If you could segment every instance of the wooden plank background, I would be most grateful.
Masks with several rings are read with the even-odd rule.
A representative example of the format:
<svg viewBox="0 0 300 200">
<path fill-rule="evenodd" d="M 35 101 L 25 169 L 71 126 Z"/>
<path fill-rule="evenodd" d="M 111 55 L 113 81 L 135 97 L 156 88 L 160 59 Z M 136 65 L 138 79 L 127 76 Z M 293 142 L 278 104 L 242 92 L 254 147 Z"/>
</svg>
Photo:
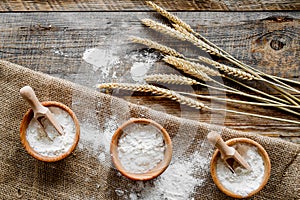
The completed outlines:
<svg viewBox="0 0 300 200">
<path fill-rule="evenodd" d="M 105 82 L 132 82 L 129 71 L 132 64 L 129 56 L 141 52 L 153 55 L 153 52 L 141 45 L 132 44 L 128 39 L 131 35 L 147 38 L 169 45 L 188 56 L 193 57 L 204 53 L 187 43 L 178 41 L 152 31 L 141 24 L 140 19 L 147 18 L 163 21 L 156 13 L 150 12 L 143 2 L 135 1 L 76 1 L 64 1 L 49 1 L 45 4 L 40 1 L 1 1 L 0 6 L 1 11 L 75 11 L 73 12 L 0 12 L 0 58 L 9 61 L 58 77 L 66 79 L 86 86 L 95 89 L 95 84 Z M 172 4 L 172 1 L 160 1 L 159 4 L 170 10 L 176 10 L 181 12 L 173 12 L 204 36 L 239 59 L 265 72 L 283 77 L 299 80 L 300 71 L 299 64 L 300 41 L 299 12 L 275 11 L 253 12 L 213 12 L 210 10 L 251 10 L 272 9 L 291 10 L 297 7 L 297 2 L 288 1 L 279 3 L 275 1 L 262 1 L 261 7 L 254 3 L 251 8 L 246 2 L 243 6 L 237 7 L 230 1 L 211 1 L 210 7 L 197 1 L 190 1 L 186 4 L 182 1 Z M 114 94 L 134 103 L 143 105 L 177 116 L 210 123 L 224 125 L 229 128 L 272 136 L 299 143 L 300 126 L 291 124 L 226 113 L 227 115 L 192 109 L 161 97 L 138 93 L 122 92 L 114 92 Z M 87 49 L 96 48 L 104 54 L 106 58 L 103 68 L 111 65 L 108 76 L 103 77 L 103 71 L 94 69 L 92 65 L 83 60 L 83 56 Z M 227 104 L 225 108 L 243 111 L 252 112 L 296 120 L 299 118 L 274 109 L 232 104 Z M 178 72 L 169 66 L 157 60 L 148 73 Z M 175 88 L 185 91 L 196 90 L 188 87 Z M 110 57 L 113 61 L 116 57 L 119 63 L 111 63 L 107 61 Z M 106 10 L 111 12 L 86 12 L 92 10 Z M 196 88 L 205 94 L 209 92 L 203 88 Z M 239 99 L 246 99 L 233 95 L 228 95 L 228 97 Z M 211 101 L 199 100 L 210 106 Z M 200 11 L 204 9 L 208 9 L 210 11 Z M 135 10 L 134 14 L 129 10 Z M 74 12 L 78 10 L 85 12 Z"/>
<path fill-rule="evenodd" d="M 0 10 L 5 11 L 140 11 L 149 10 L 144 1 L 136 0 L 117 0 L 119 1 L 111 0 L 50 0 L 46 1 L 36 0 L 4 0 L 0 2 Z M 229 0 L 208 0 L 190 1 L 192 0 L 184 1 L 177 1 L 157 0 L 152 2 L 154 2 L 168 10 L 173 11 L 197 11 L 201 10 L 220 11 L 238 11 L 281 10 L 300 10 L 300 3 L 296 0 L 247 0 L 243 1 Z"/>
</svg>

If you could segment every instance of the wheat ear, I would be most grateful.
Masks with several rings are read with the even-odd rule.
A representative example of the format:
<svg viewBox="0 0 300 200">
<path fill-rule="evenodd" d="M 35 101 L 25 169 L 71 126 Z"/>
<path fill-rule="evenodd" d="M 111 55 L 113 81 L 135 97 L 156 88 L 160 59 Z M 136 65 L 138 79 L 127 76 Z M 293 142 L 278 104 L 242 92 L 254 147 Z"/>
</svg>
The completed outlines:
<svg viewBox="0 0 300 200">
<path fill-rule="evenodd" d="M 154 21 L 150 19 L 144 19 L 143 18 L 142 23 L 152 29 L 180 40 L 184 41 L 188 41 L 205 51 L 213 55 L 222 56 L 220 51 L 214 48 L 202 41 L 198 39 L 192 34 L 187 31 L 183 28 L 179 26 L 175 25 L 178 29 L 178 30 L 172 28 L 160 23 Z"/>
<path fill-rule="evenodd" d="M 210 41 L 200 34 L 196 32 L 187 24 L 177 17 L 173 15 L 164 9 L 160 7 L 154 3 L 148 0 L 147 4 L 153 8 L 155 10 L 168 19 L 189 32 L 198 38 L 204 43 L 208 45 L 212 48 L 221 56 L 236 64 L 243 69 L 244 69 L 248 72 L 254 75 L 255 77 L 260 78 L 259 75 L 253 71 L 257 71 L 260 75 L 269 77 L 270 78 L 279 83 L 281 85 L 275 85 L 278 86 L 284 87 L 297 92 L 299 92 L 292 87 L 280 81 L 281 80 L 289 82 L 300 85 L 300 82 L 282 78 L 266 74 L 243 63 L 236 59 L 227 52 L 222 49 Z"/>
<path fill-rule="evenodd" d="M 187 30 L 191 32 L 192 30 L 192 28 L 187 24 L 180 19 L 174 15 L 170 13 L 156 4 L 150 1 L 146 1 L 147 5 L 151 6 L 152 8 L 163 16 L 165 17 L 176 24 L 179 24 L 177 25 L 181 26 Z"/>
<path fill-rule="evenodd" d="M 153 94 L 161 95 L 162 96 L 170 99 L 197 109 L 201 109 L 205 108 L 209 108 L 202 103 L 191 98 L 186 97 L 177 93 L 177 92 L 166 89 L 160 88 L 155 86 L 149 85 L 123 83 L 104 83 L 98 85 L 98 88 L 103 89 L 118 89 L 134 91 L 143 92 L 149 92 Z"/>
<path fill-rule="evenodd" d="M 218 69 L 226 73 L 227 74 L 232 75 L 241 79 L 247 80 L 251 80 L 255 79 L 257 80 L 258 78 L 247 72 L 243 71 L 243 70 L 228 66 L 215 61 L 205 57 L 201 56 L 197 57 L 202 61 L 217 68 Z"/>
<path fill-rule="evenodd" d="M 130 39 L 132 40 L 130 41 L 148 46 L 150 48 L 152 48 L 160 51 L 168 55 L 172 55 L 172 56 L 184 58 L 184 56 L 185 55 L 181 54 L 174 49 L 171 48 L 164 45 L 162 45 L 158 43 L 151 40 L 138 37 L 133 37 L 133 35 Z"/>
<path fill-rule="evenodd" d="M 220 76 L 220 73 L 216 70 L 210 68 L 204 65 L 197 63 L 185 60 L 186 59 L 183 59 L 171 56 L 166 56 L 165 59 L 167 61 L 173 61 L 175 63 L 179 63 L 181 65 L 186 66 L 186 68 L 195 69 L 193 70 L 199 71 L 203 73 L 208 75 L 209 76 Z"/>
<path fill-rule="evenodd" d="M 187 39 L 183 34 L 176 30 L 161 23 L 156 22 L 150 19 L 141 19 L 142 23 L 152 29 L 162 33 L 165 34 L 166 34 L 180 40 L 184 41 L 188 40 Z"/>
<path fill-rule="evenodd" d="M 231 110 L 223 109 L 211 108 L 207 106 L 200 102 L 185 96 L 179 94 L 174 91 L 169 90 L 150 85 L 129 84 L 127 83 L 105 83 L 98 85 L 98 88 L 103 89 L 112 89 L 116 88 L 126 90 L 144 92 L 150 92 L 154 94 L 157 94 L 170 99 L 194 108 L 198 109 L 202 109 L 204 108 L 208 110 L 214 111 L 218 111 L 235 113 L 248 116 L 252 116 L 262 118 L 270 119 L 274 120 L 287 122 L 291 123 L 300 124 L 300 122 L 292 120 L 285 119 L 267 116 L 249 113 L 242 112 Z"/>
<path fill-rule="evenodd" d="M 150 82 L 156 82 L 169 84 L 186 85 L 196 85 L 201 83 L 191 78 L 174 74 L 155 74 L 153 75 L 149 75 L 144 78 L 145 81 Z"/>
<path fill-rule="evenodd" d="M 187 74 L 196 78 L 203 81 L 210 81 L 211 79 L 208 75 L 198 70 L 193 67 L 191 67 L 187 65 L 179 60 L 173 59 L 176 57 L 167 56 L 163 58 L 163 62 L 164 61 L 169 64 L 174 66 L 176 68 L 182 71 Z"/>
</svg>

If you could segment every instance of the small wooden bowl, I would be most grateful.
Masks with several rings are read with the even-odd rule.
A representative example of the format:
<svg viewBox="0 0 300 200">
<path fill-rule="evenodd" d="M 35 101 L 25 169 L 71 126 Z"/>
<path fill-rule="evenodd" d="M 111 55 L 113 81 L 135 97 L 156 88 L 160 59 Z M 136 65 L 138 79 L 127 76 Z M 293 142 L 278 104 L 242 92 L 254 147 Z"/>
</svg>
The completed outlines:
<svg viewBox="0 0 300 200">
<path fill-rule="evenodd" d="M 122 174 L 126 177 L 133 180 L 143 180 L 141 181 L 149 180 L 155 178 L 164 172 L 169 165 L 172 157 L 172 145 L 170 137 L 166 130 L 159 124 L 152 120 L 143 118 L 133 118 L 123 124 L 117 129 L 112 138 L 110 147 L 110 151 L 112 159 L 113 162 L 115 166 L 120 172 Z M 121 163 L 119 159 L 118 152 L 118 143 L 119 139 L 123 133 L 123 130 L 128 126 L 132 125 L 133 124 L 140 124 L 151 125 L 160 130 L 163 136 L 164 141 L 166 148 L 164 154 L 164 158 L 157 166 L 150 170 L 145 173 L 132 173 L 125 170 Z"/>
<path fill-rule="evenodd" d="M 54 157 L 50 157 L 41 155 L 32 148 L 29 144 L 26 138 L 26 131 L 30 122 L 32 119 L 34 114 L 32 109 L 29 109 L 25 114 L 21 122 L 20 129 L 20 139 L 22 144 L 28 153 L 35 158 L 42 161 L 47 162 L 55 162 L 63 159 L 70 155 L 76 147 L 78 143 L 80 134 L 80 128 L 78 120 L 75 115 L 73 111 L 70 108 L 63 104 L 58 102 L 52 101 L 45 101 L 47 102 L 42 102 L 41 104 L 46 107 L 58 107 L 69 113 L 75 125 L 76 133 L 73 145 L 72 145 L 68 151 L 58 156 Z"/>
<path fill-rule="evenodd" d="M 264 162 L 265 169 L 264 172 L 264 176 L 261 185 L 255 190 L 254 190 L 246 196 L 242 196 L 234 193 L 230 191 L 223 186 L 219 180 L 217 176 L 217 170 L 216 165 L 217 167 L 217 161 L 220 156 L 220 151 L 216 150 L 213 155 L 211 160 L 210 167 L 211 175 L 214 182 L 221 191 L 227 195 L 232 197 L 235 198 L 248 198 L 254 195 L 260 191 L 266 184 L 267 183 L 270 176 L 271 166 L 270 160 L 268 155 L 264 148 L 261 145 L 254 141 L 250 139 L 246 138 L 236 138 L 226 141 L 226 145 L 232 146 L 235 144 L 239 143 L 239 144 L 243 143 L 248 145 L 252 145 L 256 147 L 257 147 L 258 152 L 261 156 Z"/>
</svg>

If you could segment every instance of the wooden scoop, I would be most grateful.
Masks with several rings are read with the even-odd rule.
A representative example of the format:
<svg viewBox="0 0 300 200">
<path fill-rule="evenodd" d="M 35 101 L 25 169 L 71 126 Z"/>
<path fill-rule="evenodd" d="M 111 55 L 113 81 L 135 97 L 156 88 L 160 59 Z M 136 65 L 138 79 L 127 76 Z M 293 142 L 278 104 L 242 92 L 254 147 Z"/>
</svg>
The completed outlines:
<svg viewBox="0 0 300 200">
<path fill-rule="evenodd" d="M 232 173 L 235 173 L 234 169 L 232 167 L 229 163 L 228 161 L 229 159 L 233 159 L 243 167 L 248 170 L 252 170 L 248 163 L 245 160 L 236 150 L 236 149 L 227 145 L 223 140 L 220 135 L 216 132 L 210 132 L 207 136 L 207 138 L 211 144 L 215 145 L 220 151 L 221 153 L 221 159 L 224 160 L 225 163 Z"/>
<path fill-rule="evenodd" d="M 41 125 L 44 130 L 44 127 L 41 120 L 46 117 L 49 121 L 54 127 L 61 136 L 62 134 L 63 136 L 64 132 L 61 126 L 55 119 L 53 115 L 49 109 L 41 104 L 36 96 L 34 91 L 33 90 L 30 86 L 26 86 L 22 88 L 21 87 L 20 92 L 21 96 L 29 103 L 34 113 L 34 117 Z"/>
</svg>

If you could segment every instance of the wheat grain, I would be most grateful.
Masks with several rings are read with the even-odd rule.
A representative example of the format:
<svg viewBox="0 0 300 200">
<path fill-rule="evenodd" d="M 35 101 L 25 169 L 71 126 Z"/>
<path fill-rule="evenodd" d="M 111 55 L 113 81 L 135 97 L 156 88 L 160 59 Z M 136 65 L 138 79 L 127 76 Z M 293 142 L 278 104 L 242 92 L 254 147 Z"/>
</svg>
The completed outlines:
<svg viewBox="0 0 300 200">
<path fill-rule="evenodd" d="M 246 80 L 251 80 L 255 79 L 258 80 L 258 78 L 247 72 L 243 71 L 243 70 L 228 66 L 215 61 L 205 57 L 201 56 L 197 57 L 202 61 L 213 66 L 222 71 L 230 75 L 232 75 L 239 78 Z"/>
<path fill-rule="evenodd" d="M 137 37 L 131 37 L 130 39 L 134 42 L 136 43 L 143 44 L 151 48 L 161 51 L 163 53 L 177 57 L 185 58 L 184 57 L 184 56 L 185 55 L 181 54 L 174 49 L 171 48 L 160 44 L 151 40 Z"/>
<path fill-rule="evenodd" d="M 180 19 L 174 15 L 170 13 L 156 4 L 150 1 L 146 1 L 146 3 L 159 13 L 163 16 L 165 17 L 176 24 L 177 24 L 182 27 L 189 31 L 190 32 L 192 32 L 193 31 L 191 27 Z"/>
<path fill-rule="evenodd" d="M 199 84 L 199 82 L 191 78 L 174 74 L 155 74 L 153 75 L 149 75 L 144 78 L 145 81 L 150 82 L 156 82 L 169 84 L 186 85 L 195 85 Z"/>
<path fill-rule="evenodd" d="M 187 105 L 194 108 L 198 109 L 209 108 L 200 102 L 191 98 L 181 95 L 174 91 L 150 85 L 135 84 L 125 83 L 104 83 L 98 85 L 98 88 L 103 89 L 118 89 L 134 91 L 143 92 L 151 92 L 149 93 L 160 95 L 180 103 L 184 105 Z"/>
</svg>

